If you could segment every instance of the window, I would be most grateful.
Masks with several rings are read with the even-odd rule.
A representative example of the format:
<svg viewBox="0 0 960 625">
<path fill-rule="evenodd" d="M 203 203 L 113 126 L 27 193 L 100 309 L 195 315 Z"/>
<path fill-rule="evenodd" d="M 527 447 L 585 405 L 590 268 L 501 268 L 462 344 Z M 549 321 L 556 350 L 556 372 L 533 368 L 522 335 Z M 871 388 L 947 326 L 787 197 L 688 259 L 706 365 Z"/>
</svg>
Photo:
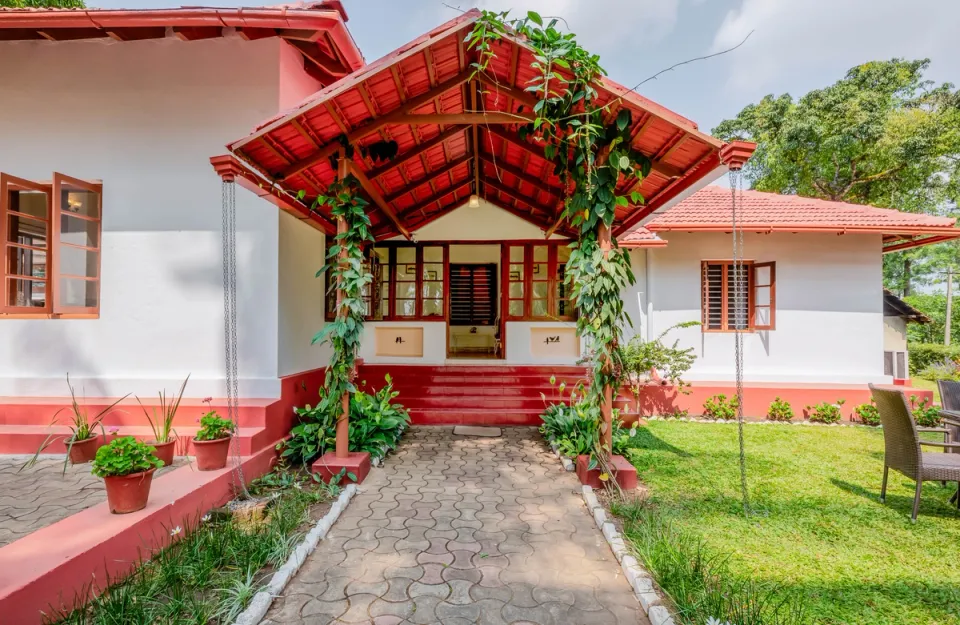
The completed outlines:
<svg viewBox="0 0 960 625">
<path fill-rule="evenodd" d="M 508 286 L 507 293 L 507 318 L 513 320 L 519 319 L 568 320 L 575 318 L 575 311 L 569 297 L 569 287 L 566 283 L 564 274 L 566 265 L 570 256 L 570 250 L 566 243 L 556 244 L 542 244 L 506 245 L 508 262 L 505 280 Z"/>
<path fill-rule="evenodd" d="M 732 261 L 703 261 L 701 265 L 702 291 L 702 331 L 707 332 L 730 332 L 738 329 L 747 331 L 762 330 L 773 330 L 775 326 L 775 262 L 757 263 L 744 260 L 742 266 L 744 291 L 742 295 L 742 301 L 738 302 L 736 295 L 736 271 Z"/>
<path fill-rule="evenodd" d="M 375 321 L 382 320 L 441 320 L 445 317 L 446 305 L 446 279 L 444 271 L 447 247 L 441 245 L 379 244 L 366 250 L 367 266 L 374 278 L 373 283 L 364 289 L 363 296 L 366 303 L 366 319 Z M 335 317 L 336 299 L 336 289 L 328 271 L 325 275 L 326 293 L 326 317 L 329 321 Z"/>
<path fill-rule="evenodd" d="M 898 379 L 907 379 L 907 360 L 905 352 L 897 351 L 884 351 L 884 375 L 888 375 Z"/>
<path fill-rule="evenodd" d="M 450 326 L 492 326 L 496 319 L 496 264 L 473 265 L 463 264 L 452 264 L 450 270 L 450 287 L 451 303 Z"/>
<path fill-rule="evenodd" d="M 101 209 L 102 186 L 55 173 L 52 184 L 34 182 L 0 173 L 0 229 L 2 236 L 4 257 L 2 278 L 3 290 L 0 313 L 15 316 L 95 316 L 99 313 Z"/>
</svg>

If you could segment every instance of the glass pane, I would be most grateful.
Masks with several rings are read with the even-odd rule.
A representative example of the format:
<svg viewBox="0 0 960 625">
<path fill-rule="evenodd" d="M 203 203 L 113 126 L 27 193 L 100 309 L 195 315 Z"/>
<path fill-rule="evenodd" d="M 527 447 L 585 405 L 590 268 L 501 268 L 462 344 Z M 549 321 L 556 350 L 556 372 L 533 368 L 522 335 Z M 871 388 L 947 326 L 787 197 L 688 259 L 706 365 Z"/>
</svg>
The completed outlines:
<svg viewBox="0 0 960 625">
<path fill-rule="evenodd" d="M 569 301 L 561 299 L 557 301 L 558 307 L 558 316 L 573 316 L 573 309 Z"/>
<path fill-rule="evenodd" d="M 389 281 L 390 275 L 390 265 L 380 265 L 380 280 L 385 283 Z"/>
<path fill-rule="evenodd" d="M 509 272 L 508 279 L 511 281 L 518 281 L 523 280 L 524 274 L 524 264 L 509 264 Z"/>
<path fill-rule="evenodd" d="M 509 259 L 511 263 L 524 263 L 524 248 L 519 246 L 511 246 L 509 249 Z"/>
<path fill-rule="evenodd" d="M 571 252 L 570 248 L 566 246 L 558 246 L 557 255 L 558 263 L 564 264 L 569 260 Z"/>
<path fill-rule="evenodd" d="M 389 316 L 389 302 L 385 297 L 381 302 L 380 318 L 382 319 L 384 317 Z"/>
<path fill-rule="evenodd" d="M 542 300 L 534 299 L 532 302 L 532 316 L 539 317 L 547 316 L 547 300 Z"/>
<path fill-rule="evenodd" d="M 63 275 L 68 275 L 90 277 L 97 277 L 98 252 L 95 252 L 64 245 L 60 247 L 60 258 L 59 273 Z"/>
<path fill-rule="evenodd" d="M 75 218 L 68 215 L 61 215 L 61 241 L 75 245 L 90 247 L 98 247 L 98 223 L 86 220 Z"/>
<path fill-rule="evenodd" d="M 60 283 L 60 305 L 70 307 L 97 307 L 97 281 L 66 278 L 61 278 Z"/>
<path fill-rule="evenodd" d="M 423 316 L 443 316 L 444 313 L 443 308 L 443 299 L 425 299 L 423 302 Z"/>
<path fill-rule="evenodd" d="M 546 280 L 548 277 L 548 263 L 535 263 L 533 266 L 533 280 Z"/>
<path fill-rule="evenodd" d="M 36 281 L 15 279 L 11 279 L 7 281 L 7 297 L 6 302 L 8 306 L 27 307 L 44 307 L 46 303 L 45 283 Z"/>
<path fill-rule="evenodd" d="M 410 299 L 406 300 L 396 300 L 396 304 L 395 307 L 397 316 L 415 316 L 416 306 L 415 300 Z"/>
<path fill-rule="evenodd" d="M 548 282 L 534 282 L 532 285 L 533 297 L 537 299 L 546 299 L 548 295 Z"/>
<path fill-rule="evenodd" d="M 509 315 L 511 316 L 518 317 L 523 316 L 524 311 L 523 308 L 523 301 L 519 300 L 509 301 Z"/>
<path fill-rule="evenodd" d="M 12 274 L 40 278 L 45 278 L 47 275 L 46 252 L 7 246 L 7 259 L 6 270 L 8 274 Z"/>
<path fill-rule="evenodd" d="M 766 326 L 770 325 L 770 307 L 761 307 L 755 309 L 754 318 L 755 316 L 755 325 L 760 326 Z"/>
<path fill-rule="evenodd" d="M 410 264 L 397 265 L 396 277 L 397 281 L 416 281 L 416 263 Z"/>
<path fill-rule="evenodd" d="M 442 264 L 432 264 L 424 264 L 423 269 L 423 280 L 443 280 L 444 274 Z"/>
<path fill-rule="evenodd" d="M 47 235 L 47 222 L 33 219 L 20 217 L 15 215 L 9 215 L 7 235 L 9 242 L 16 243 L 38 247 L 46 247 Z"/>
<path fill-rule="evenodd" d="M 387 265 L 389 262 L 389 248 L 373 248 L 373 254 L 375 254 L 379 261 L 381 265 Z"/>
<path fill-rule="evenodd" d="M 389 296 L 390 290 L 390 285 L 387 283 L 381 283 L 381 298 L 386 300 Z"/>
<path fill-rule="evenodd" d="M 755 277 L 757 285 L 770 285 L 771 281 L 771 266 L 763 266 L 755 268 Z"/>
<path fill-rule="evenodd" d="M 444 291 L 442 282 L 423 282 L 423 298 L 442 298 Z"/>
<path fill-rule="evenodd" d="M 770 299 L 770 287 L 760 287 L 755 290 L 754 302 L 756 306 L 769 306 L 771 302 Z"/>
<path fill-rule="evenodd" d="M 443 263 L 443 247 L 423 247 L 423 263 Z"/>
<path fill-rule="evenodd" d="M 412 282 L 398 282 L 396 285 L 396 298 L 407 298 L 412 299 L 416 297 L 416 283 Z"/>
<path fill-rule="evenodd" d="M 412 247 L 398 247 L 396 251 L 397 264 L 407 264 L 416 262 L 416 248 Z"/>
<path fill-rule="evenodd" d="M 70 189 L 65 187 L 61 187 L 61 210 L 65 213 L 72 213 L 96 218 L 99 217 L 99 194 L 90 191 L 77 189 Z"/>
<path fill-rule="evenodd" d="M 9 204 L 10 210 L 36 217 L 40 219 L 46 219 L 47 215 L 47 194 L 39 191 L 19 190 L 9 190 Z"/>
<path fill-rule="evenodd" d="M 533 246 L 533 257 L 534 262 L 547 262 L 548 258 L 548 246 Z"/>
<path fill-rule="evenodd" d="M 509 298 L 523 298 L 523 283 L 509 283 Z"/>
</svg>

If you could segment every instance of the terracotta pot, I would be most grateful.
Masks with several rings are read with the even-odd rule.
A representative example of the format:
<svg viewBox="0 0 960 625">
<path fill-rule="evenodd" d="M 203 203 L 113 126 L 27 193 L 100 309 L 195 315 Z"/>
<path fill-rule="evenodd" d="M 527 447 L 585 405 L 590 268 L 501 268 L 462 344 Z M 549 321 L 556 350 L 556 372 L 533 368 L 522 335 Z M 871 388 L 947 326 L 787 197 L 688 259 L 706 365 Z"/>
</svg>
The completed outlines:
<svg viewBox="0 0 960 625">
<path fill-rule="evenodd" d="M 109 509 L 113 514 L 124 514 L 139 511 L 146 507 L 153 475 L 156 469 L 146 471 L 123 476 L 109 476 L 103 478 L 105 484 Z"/>
<path fill-rule="evenodd" d="M 199 441 L 195 439 L 193 441 L 194 450 L 198 469 L 202 471 L 209 471 L 223 469 L 226 465 L 232 436 L 222 438 L 208 441 Z"/>
<path fill-rule="evenodd" d="M 178 439 L 175 438 L 165 443 L 160 443 L 153 441 L 148 441 L 146 444 L 153 446 L 155 448 L 154 455 L 163 462 L 163 466 L 168 466 L 172 465 L 175 454 L 175 446 Z"/>
<path fill-rule="evenodd" d="M 100 436 L 94 436 L 84 440 L 74 442 L 71 447 L 69 442 L 65 442 L 69 447 L 69 457 L 71 464 L 82 464 L 90 462 L 95 458 L 97 450 L 103 443 Z"/>
</svg>

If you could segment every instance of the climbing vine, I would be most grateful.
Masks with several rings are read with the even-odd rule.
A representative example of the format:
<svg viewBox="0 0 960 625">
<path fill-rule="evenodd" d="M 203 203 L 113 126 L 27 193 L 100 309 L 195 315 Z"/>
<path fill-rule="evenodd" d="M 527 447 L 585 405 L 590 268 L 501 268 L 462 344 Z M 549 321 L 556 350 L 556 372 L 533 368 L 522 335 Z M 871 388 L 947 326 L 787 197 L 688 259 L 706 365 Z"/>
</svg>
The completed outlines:
<svg viewBox="0 0 960 625">
<path fill-rule="evenodd" d="M 546 23 L 538 13 L 530 11 L 523 19 L 509 19 L 509 12 L 483 12 L 466 41 L 469 48 L 477 51 L 474 73 L 486 73 L 490 63 L 496 56 L 496 43 L 506 37 L 516 37 L 533 50 L 534 61 L 530 66 L 538 72 L 524 88 L 536 98 L 532 121 L 519 128 L 520 137 L 540 144 L 566 189 L 562 217 L 577 233 L 565 274 L 578 310 L 578 334 L 588 340 L 592 378 L 589 400 L 599 403 L 605 386 L 617 387 L 623 370 L 621 343 L 623 328 L 630 323 L 620 293 L 635 282 L 628 255 L 609 235 L 617 207 L 644 202 L 636 190 L 628 197 L 617 193 L 618 182 L 625 176 L 639 183 L 650 171 L 651 161 L 629 145 L 633 122 L 630 111 L 624 108 L 612 115 L 617 100 L 599 106 L 595 83 L 606 73 L 599 63 L 599 57 L 579 46 L 574 34 L 557 31 L 557 18 Z"/>
<path fill-rule="evenodd" d="M 317 277 L 330 271 L 330 290 L 343 289 L 334 321 L 325 325 L 313 338 L 312 343 L 329 344 L 333 350 L 325 381 L 326 392 L 322 396 L 319 408 L 326 414 L 340 414 L 341 400 L 344 394 L 355 392 L 354 378 L 356 355 L 361 342 L 366 305 L 362 296 L 364 288 L 374 280 L 364 259 L 363 244 L 373 241 L 370 220 L 366 213 L 367 202 L 359 195 L 359 183 L 353 175 L 330 184 L 325 195 L 318 196 L 313 206 L 314 210 L 325 205 L 336 220 L 344 219 L 347 227 L 344 232 L 337 234 L 327 253 L 327 263 L 316 273 Z"/>
</svg>

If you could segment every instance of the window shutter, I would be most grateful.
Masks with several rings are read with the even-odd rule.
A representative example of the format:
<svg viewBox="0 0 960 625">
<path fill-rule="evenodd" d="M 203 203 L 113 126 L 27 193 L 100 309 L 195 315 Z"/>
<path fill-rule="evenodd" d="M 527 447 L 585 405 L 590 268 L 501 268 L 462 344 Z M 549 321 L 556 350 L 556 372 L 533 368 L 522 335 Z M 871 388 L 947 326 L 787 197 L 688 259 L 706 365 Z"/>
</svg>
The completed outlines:
<svg viewBox="0 0 960 625">
<path fill-rule="evenodd" d="M 704 330 L 723 330 L 723 265 L 702 262 L 702 322 Z"/>
<path fill-rule="evenodd" d="M 450 265 L 451 299 L 450 325 L 459 326 L 492 325 L 495 319 L 496 300 L 495 277 L 496 265 L 489 264 L 485 265 Z"/>
<path fill-rule="evenodd" d="M 0 294 L 0 312 L 33 314 L 40 313 L 50 313 L 52 309 L 51 269 L 52 255 L 50 185 L 45 185 L 0 173 L 0 251 L 3 257 L 0 279 L 3 288 Z"/>
<path fill-rule="evenodd" d="M 752 309 L 751 313 L 753 330 L 775 330 L 775 314 L 776 306 L 775 285 L 776 279 L 774 262 L 754 263 L 752 269 Z"/>
<path fill-rule="evenodd" d="M 52 242 L 53 258 L 53 272 L 51 284 L 54 292 L 54 313 L 96 314 L 99 310 L 100 298 L 100 271 L 102 186 L 54 173 L 53 180 Z"/>
</svg>

